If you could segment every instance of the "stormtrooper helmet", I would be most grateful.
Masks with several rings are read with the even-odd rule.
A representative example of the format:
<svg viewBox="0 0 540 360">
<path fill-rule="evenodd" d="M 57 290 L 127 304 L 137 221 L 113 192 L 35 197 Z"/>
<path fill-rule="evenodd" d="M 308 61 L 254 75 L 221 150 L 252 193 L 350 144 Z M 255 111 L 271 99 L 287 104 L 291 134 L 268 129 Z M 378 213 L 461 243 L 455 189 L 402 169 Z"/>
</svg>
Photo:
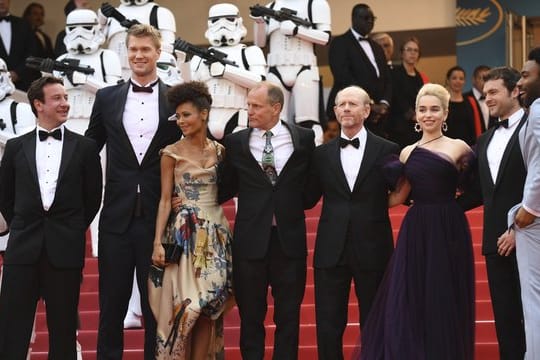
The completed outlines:
<svg viewBox="0 0 540 360">
<path fill-rule="evenodd" d="M 65 27 L 66 35 L 64 39 L 64 42 L 69 53 L 77 54 L 90 54 L 96 52 L 105 40 L 105 36 L 100 29 L 97 16 L 94 11 L 86 9 L 76 9 L 68 14 Z"/>
<path fill-rule="evenodd" d="M 4 60 L 0 58 L 0 101 L 1 101 L 7 96 L 11 94 L 15 91 L 15 86 L 11 79 L 11 75 Z"/>
<path fill-rule="evenodd" d="M 156 64 L 157 68 L 157 74 L 160 79 L 166 84 L 172 86 L 183 82 L 177 67 L 177 62 L 174 55 L 161 50 L 160 56 Z"/>
<path fill-rule="evenodd" d="M 122 5 L 129 6 L 141 6 L 153 1 L 154 0 L 120 0 L 120 2 Z"/>
<path fill-rule="evenodd" d="M 212 46 L 219 46 L 236 45 L 243 39 L 247 32 L 242 19 L 240 16 L 238 7 L 229 3 L 222 3 L 211 6 L 209 10 L 208 27 L 205 36 Z"/>
</svg>

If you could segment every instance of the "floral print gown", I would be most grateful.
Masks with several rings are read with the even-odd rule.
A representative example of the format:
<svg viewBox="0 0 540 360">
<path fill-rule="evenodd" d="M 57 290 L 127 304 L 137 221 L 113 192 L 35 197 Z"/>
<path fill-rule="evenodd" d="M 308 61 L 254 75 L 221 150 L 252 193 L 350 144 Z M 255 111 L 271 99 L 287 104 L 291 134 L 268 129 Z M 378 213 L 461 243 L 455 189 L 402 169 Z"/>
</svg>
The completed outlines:
<svg viewBox="0 0 540 360">
<path fill-rule="evenodd" d="M 173 261 L 164 270 L 154 267 L 150 270 L 149 289 L 149 298 L 151 307 L 157 322 L 157 334 L 156 359 L 185 359 L 189 353 L 190 334 L 199 316 L 206 316 L 215 321 L 213 326 L 211 343 L 207 359 L 223 358 L 223 328 L 222 313 L 226 302 L 232 295 L 231 233 L 222 208 L 217 202 L 217 163 L 207 168 L 200 167 L 199 163 L 183 156 L 178 151 L 175 143 L 162 150 L 162 156 L 169 156 L 176 160 L 174 172 L 175 193 L 182 198 L 182 205 L 178 211 L 172 211 L 164 234 L 163 243 L 168 244 L 167 254 L 173 254 Z M 219 143 L 213 142 L 216 149 L 218 162 L 224 149 Z"/>
</svg>

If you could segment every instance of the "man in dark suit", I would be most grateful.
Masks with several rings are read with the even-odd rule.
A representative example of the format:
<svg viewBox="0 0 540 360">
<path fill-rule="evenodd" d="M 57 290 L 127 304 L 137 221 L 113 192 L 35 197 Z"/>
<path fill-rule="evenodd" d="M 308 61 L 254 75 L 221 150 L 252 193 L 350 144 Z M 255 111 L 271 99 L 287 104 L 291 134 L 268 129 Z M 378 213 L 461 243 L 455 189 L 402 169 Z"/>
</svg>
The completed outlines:
<svg viewBox="0 0 540 360">
<path fill-rule="evenodd" d="M 332 117 L 336 94 L 340 90 L 348 86 L 355 85 L 362 87 L 371 97 L 373 101 L 371 113 L 365 125 L 376 134 L 385 136 L 384 122 L 388 114 L 392 93 L 392 83 L 391 76 L 384 52 L 380 45 L 368 37 L 373 28 L 376 19 L 368 4 L 356 4 L 352 10 L 352 27 L 345 33 L 334 38 L 330 43 L 329 54 L 330 67 L 334 78 L 333 86 L 330 92 L 327 107 L 327 116 Z"/>
<path fill-rule="evenodd" d="M 100 315 L 97 355 L 98 359 L 121 359 L 123 351 L 123 323 L 132 289 L 134 268 L 136 271 L 145 328 L 145 359 L 154 359 L 156 331 L 156 323 L 149 307 L 147 292 L 147 281 L 153 247 L 155 221 L 160 194 L 160 163 L 159 150 L 178 140 L 181 134 L 175 123 L 167 120 L 174 110 L 170 109 L 165 98 L 167 86 L 158 79 L 156 65 L 160 52 L 160 36 L 158 31 L 149 25 L 139 24 L 130 28 L 127 35 L 128 57 L 132 71 L 132 76 L 129 82 L 101 89 L 97 93 L 86 135 L 96 140 L 99 149 L 107 144 L 107 162 L 105 195 L 100 220 L 98 254 L 100 281 L 99 287 Z"/>
<path fill-rule="evenodd" d="M 484 204 L 484 218 L 482 252 L 485 259 L 501 360 L 523 359 L 525 351 L 525 340 L 519 278 L 516 260 L 515 243 L 514 238 L 498 239 L 507 229 L 507 211 L 522 200 L 526 171 L 520 148 L 518 134 L 526 120 L 526 116 L 518 101 L 519 91 L 516 85 L 520 77 L 519 72 L 511 68 L 503 67 L 490 70 L 486 75 L 483 90 L 491 116 L 500 120 L 478 139 L 476 147 L 478 162 L 478 186 L 467 192 L 458 199 L 465 210 Z"/>
<path fill-rule="evenodd" d="M 474 68 L 473 74 L 471 90 L 463 94 L 466 99 L 471 99 L 476 105 L 476 109 L 472 109 L 479 114 L 478 115 L 480 126 L 480 133 L 484 132 L 495 124 L 498 119 L 490 115 L 485 96 L 483 93 L 484 82 L 485 82 L 484 78 L 490 70 L 490 67 L 486 65 L 480 65 Z"/>
<path fill-rule="evenodd" d="M 309 179 L 305 192 L 307 206 L 312 208 L 323 196 L 323 207 L 318 227 L 314 257 L 314 270 L 318 355 L 319 359 L 337 360 L 343 359 L 342 338 L 347 322 L 347 310 L 351 280 L 353 278 L 360 311 L 360 326 L 364 324 L 373 303 L 375 295 L 393 250 L 392 230 L 388 214 L 388 187 L 383 179 L 380 167 L 381 162 L 391 154 L 399 154 L 398 145 L 381 138 L 366 130 L 363 125 L 370 112 L 370 97 L 361 87 L 352 86 L 341 90 L 336 96 L 335 115 L 341 125 L 341 136 L 315 149 L 311 163 Z"/>
<path fill-rule="evenodd" d="M 97 212 L 101 201 L 101 168 L 97 149 L 93 141 L 70 131 L 63 126 L 68 116 L 69 106 L 61 78 L 45 77 L 35 81 L 28 90 L 28 98 L 38 123 L 36 130 L 8 141 L 6 147 L 0 172 L 0 209 L 10 227 L 10 236 L 5 254 L 2 288 L 0 292 L 0 355 L 1 359 L 26 359 L 38 299 L 43 298 L 46 304 L 50 359 L 76 359 L 76 349 L 77 309 L 79 300 L 80 282 L 84 263 L 86 230 Z"/>
<path fill-rule="evenodd" d="M 35 36 L 28 23 L 21 18 L 9 14 L 9 10 L 10 0 L 0 0 L 0 57 L 5 60 L 11 73 L 12 79 L 18 89 L 26 91 L 32 80 L 36 79 L 41 75 L 37 71 L 26 68 L 25 63 L 26 58 L 36 54 L 37 47 Z"/>
<path fill-rule="evenodd" d="M 298 354 L 300 306 L 304 295 L 306 275 L 306 229 L 302 193 L 314 144 L 314 135 L 312 131 L 281 121 L 279 116 L 284 102 L 283 92 L 277 85 L 267 82 L 263 82 L 249 91 L 247 100 L 250 128 L 231 134 L 225 138 L 226 157 L 220 168 L 219 201 L 223 202 L 233 196 L 238 195 L 238 209 L 235 222 L 233 245 L 233 259 L 235 295 L 241 319 L 240 347 L 243 359 L 264 359 L 265 337 L 264 321 L 267 309 L 267 286 L 271 286 L 274 299 L 274 319 L 276 326 L 273 354 L 274 359 L 296 359 Z"/>
</svg>

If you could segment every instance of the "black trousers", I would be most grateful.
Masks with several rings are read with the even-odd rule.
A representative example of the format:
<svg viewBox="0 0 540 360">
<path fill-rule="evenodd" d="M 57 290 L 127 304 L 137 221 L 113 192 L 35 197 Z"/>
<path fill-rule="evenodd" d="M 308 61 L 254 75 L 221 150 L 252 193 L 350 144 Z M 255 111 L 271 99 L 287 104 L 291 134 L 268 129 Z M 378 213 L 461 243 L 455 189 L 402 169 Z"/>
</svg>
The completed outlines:
<svg viewBox="0 0 540 360">
<path fill-rule="evenodd" d="M 486 255 L 485 257 L 488 277 L 488 281 L 494 315 L 496 332 L 499 345 L 500 360 L 522 360 L 525 353 L 525 339 L 522 306 L 521 301 L 519 276 L 516 259 L 515 250 L 512 254 L 506 257 L 495 254 Z"/>
<path fill-rule="evenodd" d="M 360 318 L 359 322 L 362 329 L 374 301 L 376 293 L 384 274 L 384 270 L 371 270 L 365 269 L 354 256 L 356 252 L 352 251 L 353 239 L 348 238 L 342 255 L 339 262 L 334 268 L 314 268 L 315 300 L 318 356 L 318 360 L 338 360 L 343 359 L 343 335 L 347 325 L 348 315 L 349 294 L 352 280 L 355 286 L 355 292 L 358 302 Z"/>
<path fill-rule="evenodd" d="M 148 360 L 154 359 L 156 335 L 156 322 L 149 306 L 147 284 L 153 246 L 154 230 L 143 217 L 134 217 L 127 231 L 122 234 L 113 234 L 100 231 L 99 238 L 99 255 L 98 259 L 99 275 L 99 295 L 100 313 L 97 352 L 97 359 L 118 360 L 122 359 L 123 351 L 123 321 L 127 311 L 132 290 L 134 269 L 136 269 L 138 286 L 141 298 L 141 305 L 145 329 L 144 358 Z"/>
<path fill-rule="evenodd" d="M 50 264 L 47 254 L 44 250 L 37 263 L 28 265 L 9 264 L 4 266 L 2 284 L 0 292 L 0 358 L 7 360 L 15 360 L 26 359 L 34 321 L 37 302 L 41 297 L 45 301 L 47 325 L 49 334 L 49 359 L 76 359 L 76 340 L 77 316 L 82 268 L 57 268 Z"/>
<path fill-rule="evenodd" d="M 243 360 L 259 360 L 264 358 L 265 346 L 265 331 L 264 322 L 267 310 L 268 287 L 270 286 L 274 302 L 274 320 L 276 327 L 274 339 L 273 359 L 279 360 L 298 359 L 300 308 L 304 294 L 306 278 L 306 258 L 290 258 L 283 253 L 276 228 L 273 227 L 269 249 L 266 256 L 262 259 L 252 260 L 238 259 L 233 256 L 233 274 L 235 294 L 241 320 L 240 337 L 240 345 Z"/>
</svg>

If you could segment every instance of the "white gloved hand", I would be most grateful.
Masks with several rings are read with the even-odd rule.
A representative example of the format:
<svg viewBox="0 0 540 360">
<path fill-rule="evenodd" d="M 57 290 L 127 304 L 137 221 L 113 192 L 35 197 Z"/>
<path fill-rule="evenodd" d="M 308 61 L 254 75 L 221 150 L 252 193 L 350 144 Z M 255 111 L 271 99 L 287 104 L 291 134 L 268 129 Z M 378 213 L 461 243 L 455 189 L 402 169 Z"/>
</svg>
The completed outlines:
<svg viewBox="0 0 540 360">
<path fill-rule="evenodd" d="M 210 67 L 210 75 L 213 77 L 222 77 L 225 71 L 225 65 L 218 61 L 213 63 L 212 63 Z"/>
</svg>

